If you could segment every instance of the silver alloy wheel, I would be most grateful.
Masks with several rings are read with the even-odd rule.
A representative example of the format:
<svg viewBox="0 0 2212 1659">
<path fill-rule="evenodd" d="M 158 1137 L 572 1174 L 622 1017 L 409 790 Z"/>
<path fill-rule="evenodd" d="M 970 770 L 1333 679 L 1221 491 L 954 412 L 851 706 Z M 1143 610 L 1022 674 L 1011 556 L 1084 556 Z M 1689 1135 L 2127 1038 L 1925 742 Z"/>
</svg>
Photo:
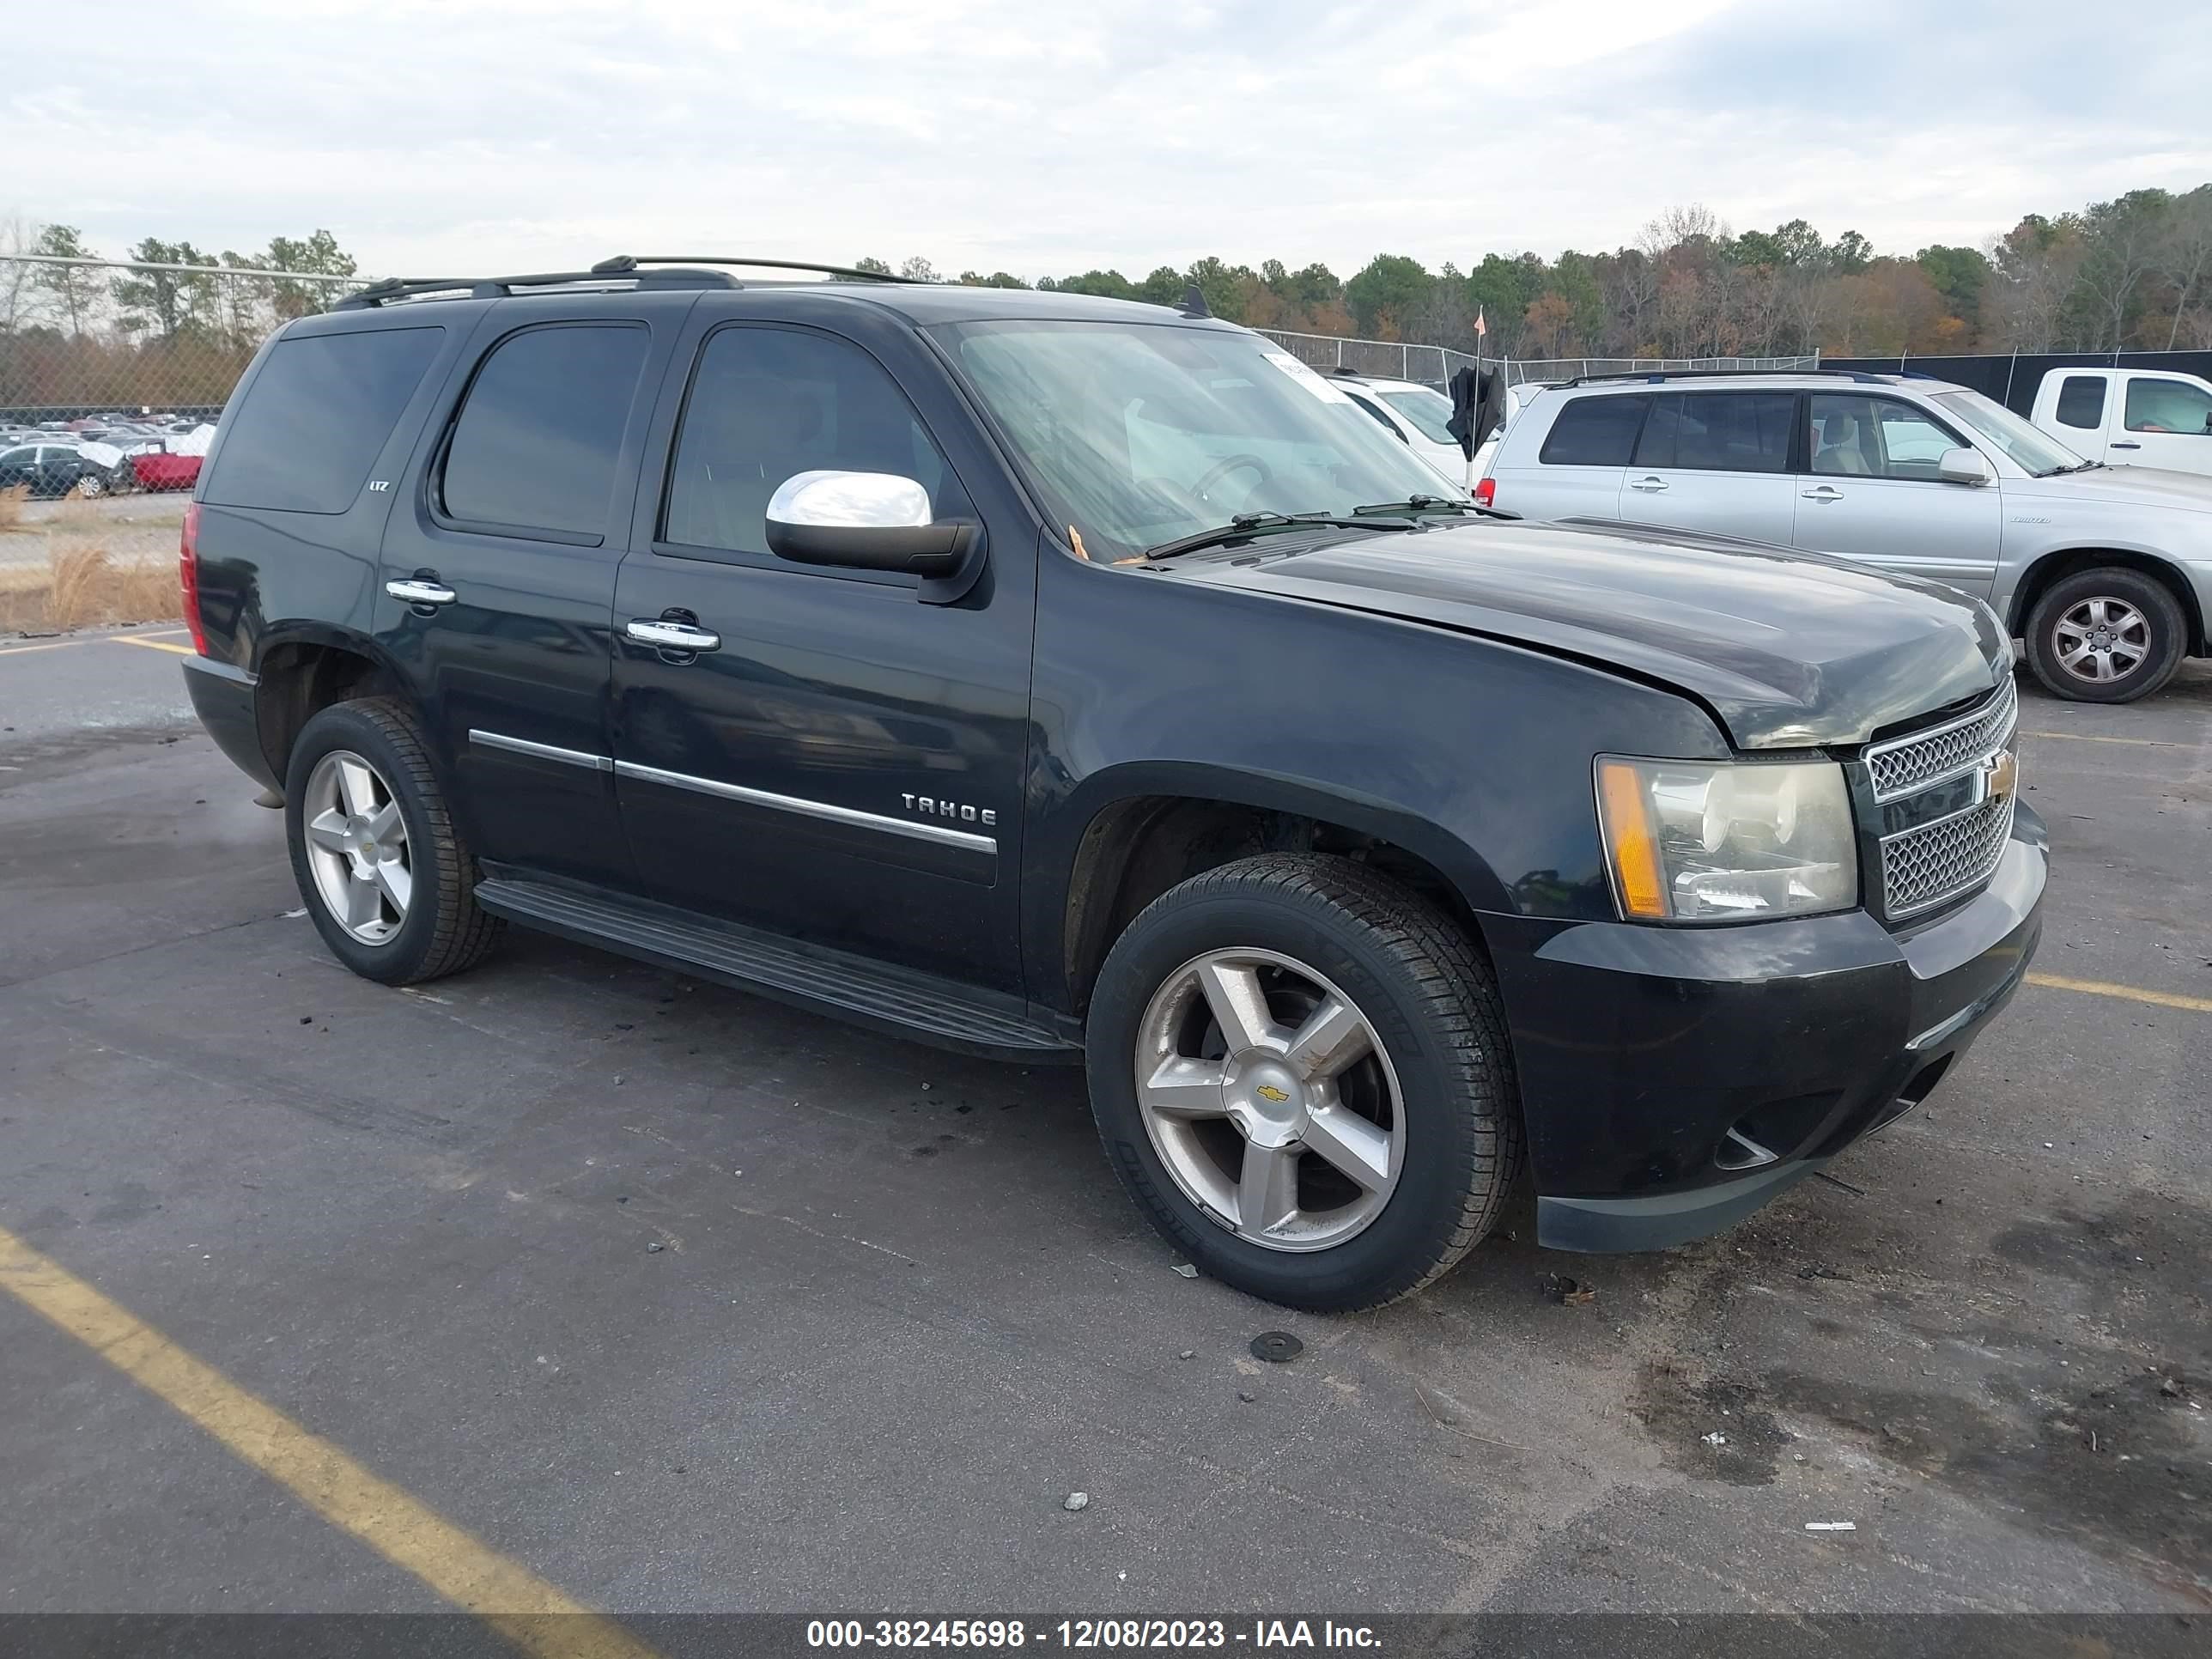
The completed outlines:
<svg viewBox="0 0 2212 1659">
<path fill-rule="evenodd" d="M 105 481 L 96 475 L 88 473 L 81 476 L 77 482 L 76 491 L 82 499 L 95 499 L 106 493 Z"/>
<path fill-rule="evenodd" d="M 1265 1248 L 1296 1253 L 1340 1245 L 1370 1224 L 1388 1205 L 1403 1163 L 1406 1121 L 1398 1080 L 1372 1024 L 1346 995 L 1313 969 L 1277 952 L 1232 948 L 1196 957 L 1169 975 L 1145 1009 L 1134 1059 L 1138 1104 L 1152 1145 L 1183 1194 L 1236 1237 Z"/>
<path fill-rule="evenodd" d="M 396 935 L 404 921 L 411 897 L 412 868 L 405 823 L 389 785 L 368 762 L 352 751 L 334 750 L 319 759 L 307 781 L 301 812 L 307 859 L 321 901 L 349 936 L 363 944 L 380 945 Z"/>
<path fill-rule="evenodd" d="M 2070 676 L 2091 683 L 2109 684 L 2126 677 L 2140 667 L 2151 651 L 2148 618 L 2129 602 L 2112 597 L 2092 597 L 2073 605 L 2058 619 L 2054 628 L 2054 645 L 2058 663 Z"/>
</svg>

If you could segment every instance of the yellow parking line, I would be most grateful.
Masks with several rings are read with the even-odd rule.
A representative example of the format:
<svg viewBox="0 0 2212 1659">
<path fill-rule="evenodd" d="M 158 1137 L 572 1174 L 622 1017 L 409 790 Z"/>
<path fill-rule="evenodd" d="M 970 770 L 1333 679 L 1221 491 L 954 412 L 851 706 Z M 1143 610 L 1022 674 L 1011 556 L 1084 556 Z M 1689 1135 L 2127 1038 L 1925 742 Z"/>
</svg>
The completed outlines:
<svg viewBox="0 0 2212 1659">
<path fill-rule="evenodd" d="M 2172 741 L 2106 736 L 2082 733 L 2033 731 L 2024 732 L 2020 735 L 2031 738 L 2094 742 L 2130 746 L 2158 746 L 2176 747 L 2189 746 Z"/>
<path fill-rule="evenodd" d="M 240 1458 L 280 1483 L 318 1513 L 538 1659 L 653 1659 L 653 1651 L 617 1625 L 586 1608 L 234 1383 L 5 1230 L 0 1228 L 0 1289 L 10 1293 L 213 1437 Z"/>
<path fill-rule="evenodd" d="M 2212 1014 L 2212 999 L 2160 992 L 2111 982 L 2084 980 L 2039 973 L 2027 974 L 2027 982 L 2041 987 L 2130 1000 L 2149 1005 Z"/>
<path fill-rule="evenodd" d="M 138 646 L 150 649 L 189 656 L 198 654 L 189 647 L 169 643 L 164 641 L 143 635 L 107 635 L 112 642 Z"/>
<path fill-rule="evenodd" d="M 82 642 L 64 640 L 43 643 L 0 647 L 0 657 L 63 648 Z"/>
</svg>

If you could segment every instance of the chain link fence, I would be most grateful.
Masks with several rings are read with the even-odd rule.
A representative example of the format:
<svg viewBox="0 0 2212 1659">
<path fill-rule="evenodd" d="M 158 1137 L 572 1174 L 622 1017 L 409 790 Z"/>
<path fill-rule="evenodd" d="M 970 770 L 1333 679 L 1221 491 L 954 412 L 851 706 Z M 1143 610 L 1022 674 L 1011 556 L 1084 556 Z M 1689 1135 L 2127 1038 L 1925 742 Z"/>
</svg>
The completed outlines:
<svg viewBox="0 0 2212 1659">
<path fill-rule="evenodd" d="M 360 278 L 218 265 L 154 264 L 27 254 L 0 254 L 0 423 L 37 428 L 156 417 L 212 419 L 262 340 L 283 322 L 326 307 L 342 295 L 363 285 Z"/>
<path fill-rule="evenodd" d="M 1547 360 L 1479 358 L 1474 354 L 1433 345 L 1263 330 L 1260 332 L 1312 368 L 1347 369 L 1354 373 L 1424 383 L 1442 387 L 1459 368 L 1479 362 L 1504 366 L 1510 383 L 1554 383 L 1576 377 L 1669 371 L 1785 370 L 1818 368 L 1819 356 L 1683 358 L 1570 358 Z"/>
<path fill-rule="evenodd" d="M 214 423 L 242 372 L 266 336 L 286 321 L 324 309 L 361 283 L 359 278 L 232 265 L 155 264 L 11 252 L 0 255 L 0 627 L 127 619 L 147 602 L 128 597 L 136 573 L 173 562 L 183 502 L 196 483 Z M 87 597 L 66 615 L 40 596 L 66 592 Z"/>
</svg>

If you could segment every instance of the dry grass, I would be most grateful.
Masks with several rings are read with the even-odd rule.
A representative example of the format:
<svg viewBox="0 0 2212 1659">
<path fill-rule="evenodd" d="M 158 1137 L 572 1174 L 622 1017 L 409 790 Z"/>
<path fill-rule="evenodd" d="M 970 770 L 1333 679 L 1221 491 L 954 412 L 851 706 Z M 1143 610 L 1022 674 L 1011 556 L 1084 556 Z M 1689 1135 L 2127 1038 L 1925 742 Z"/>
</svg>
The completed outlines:
<svg viewBox="0 0 2212 1659">
<path fill-rule="evenodd" d="M 94 625 L 179 620 L 181 615 L 177 573 L 172 564 L 138 562 L 118 566 L 112 562 L 105 547 L 95 542 L 68 540 L 52 549 L 45 582 L 11 592 L 0 591 L 0 631 L 49 631 Z"/>
<path fill-rule="evenodd" d="M 27 532 L 28 527 L 22 523 L 22 508 L 29 495 L 29 485 L 23 484 L 0 490 L 0 534 L 21 531 Z"/>
</svg>

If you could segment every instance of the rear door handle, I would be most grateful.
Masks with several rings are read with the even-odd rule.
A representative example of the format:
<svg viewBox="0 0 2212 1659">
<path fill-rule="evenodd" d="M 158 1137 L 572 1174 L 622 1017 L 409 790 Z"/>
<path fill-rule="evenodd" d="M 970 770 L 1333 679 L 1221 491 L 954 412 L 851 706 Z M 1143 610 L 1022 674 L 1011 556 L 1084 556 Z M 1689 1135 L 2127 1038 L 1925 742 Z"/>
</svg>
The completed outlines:
<svg viewBox="0 0 2212 1659">
<path fill-rule="evenodd" d="M 390 580 L 385 586 L 387 595 L 412 605 L 435 607 L 452 604 L 458 599 L 455 591 L 435 580 L 419 578 Z"/>
<path fill-rule="evenodd" d="M 1656 477 L 1648 477 L 1630 481 L 1629 487 L 1640 491 L 1653 493 L 1667 490 L 1669 487 L 1664 479 Z"/>
<path fill-rule="evenodd" d="M 1824 485 L 1802 492 L 1804 499 L 1821 502 L 1829 502 L 1843 499 L 1844 492 L 1832 486 Z"/>
<path fill-rule="evenodd" d="M 2115 449 L 2137 450 L 2142 447 L 2141 443 L 2135 441 L 2116 441 L 2110 444 L 2110 447 Z"/>
<path fill-rule="evenodd" d="M 681 621 L 656 618 L 632 620 L 626 624 L 625 634 L 629 640 L 664 651 L 690 653 L 715 652 L 721 643 L 719 634 Z"/>
</svg>

